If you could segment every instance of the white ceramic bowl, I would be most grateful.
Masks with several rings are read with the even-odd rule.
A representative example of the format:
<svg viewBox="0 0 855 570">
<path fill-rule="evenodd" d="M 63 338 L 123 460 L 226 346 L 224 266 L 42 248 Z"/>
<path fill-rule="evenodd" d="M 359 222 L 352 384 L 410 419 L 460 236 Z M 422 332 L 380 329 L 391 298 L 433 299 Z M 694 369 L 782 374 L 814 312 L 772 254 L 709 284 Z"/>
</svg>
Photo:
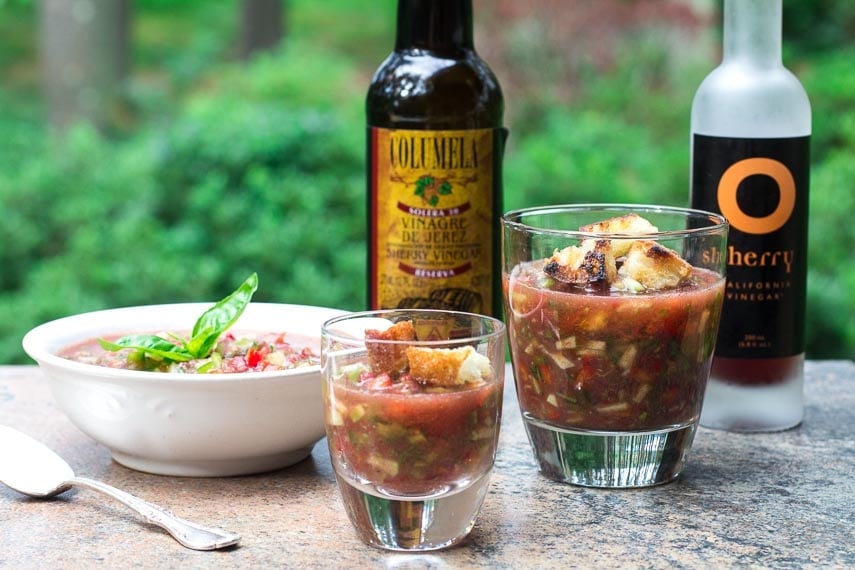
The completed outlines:
<svg viewBox="0 0 855 570">
<path fill-rule="evenodd" d="M 190 476 L 228 476 L 263 472 L 289 466 L 307 457 L 324 434 L 320 365 L 276 372 L 200 375 L 122 370 L 75 362 L 55 355 L 60 349 L 93 337 L 165 330 L 189 330 L 211 302 L 144 306 L 98 311 L 63 318 L 38 326 L 25 335 L 22 346 L 46 374 L 53 395 L 60 408 L 79 429 L 108 448 L 117 462 L 136 470 L 165 475 Z M 285 332 L 319 339 L 322 322 L 344 311 L 300 305 L 251 303 L 231 330 Z"/>
</svg>

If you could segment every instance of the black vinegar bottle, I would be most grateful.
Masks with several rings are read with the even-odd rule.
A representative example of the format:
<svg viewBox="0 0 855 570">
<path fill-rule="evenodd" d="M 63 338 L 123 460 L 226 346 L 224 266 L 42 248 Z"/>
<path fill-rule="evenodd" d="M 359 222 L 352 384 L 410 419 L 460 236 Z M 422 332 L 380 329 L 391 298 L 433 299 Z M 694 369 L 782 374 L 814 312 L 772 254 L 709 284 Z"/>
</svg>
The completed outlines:
<svg viewBox="0 0 855 570">
<path fill-rule="evenodd" d="M 782 64 L 782 0 L 724 0 L 723 62 L 699 85 L 692 106 L 692 207 L 721 212 L 731 222 L 727 251 L 727 286 L 719 334 L 700 422 L 704 426 L 745 432 L 785 430 L 800 423 L 803 416 L 803 377 L 808 228 L 809 146 L 811 131 L 811 107 L 802 83 Z"/>
<path fill-rule="evenodd" d="M 408 308 L 452 309 L 498 316 L 501 309 L 498 224 L 502 211 L 502 158 L 507 131 L 503 128 L 504 98 L 496 76 L 474 50 L 472 0 L 398 0 L 396 47 L 375 73 L 367 93 L 368 235 L 368 302 L 371 309 Z"/>
</svg>

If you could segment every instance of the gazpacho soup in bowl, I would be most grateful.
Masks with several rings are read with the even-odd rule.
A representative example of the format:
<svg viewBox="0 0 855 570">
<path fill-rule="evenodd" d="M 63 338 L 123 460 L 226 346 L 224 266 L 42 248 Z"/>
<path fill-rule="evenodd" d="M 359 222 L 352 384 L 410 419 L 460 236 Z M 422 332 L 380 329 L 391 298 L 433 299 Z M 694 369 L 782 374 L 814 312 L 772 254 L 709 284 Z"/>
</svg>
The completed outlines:
<svg viewBox="0 0 855 570">
<path fill-rule="evenodd" d="M 79 429 L 109 449 L 114 459 L 127 467 L 158 474 L 188 476 L 222 476 L 255 473 L 285 467 L 306 458 L 324 433 L 319 357 L 321 324 L 330 318 L 346 313 L 336 309 L 299 305 L 249 302 L 248 292 L 254 289 L 253 277 L 242 285 L 244 302 L 238 311 L 229 302 L 241 289 L 219 303 L 192 303 L 140 306 L 90 312 L 54 320 L 34 328 L 23 339 L 24 348 L 46 374 L 52 394 L 61 409 Z"/>
</svg>

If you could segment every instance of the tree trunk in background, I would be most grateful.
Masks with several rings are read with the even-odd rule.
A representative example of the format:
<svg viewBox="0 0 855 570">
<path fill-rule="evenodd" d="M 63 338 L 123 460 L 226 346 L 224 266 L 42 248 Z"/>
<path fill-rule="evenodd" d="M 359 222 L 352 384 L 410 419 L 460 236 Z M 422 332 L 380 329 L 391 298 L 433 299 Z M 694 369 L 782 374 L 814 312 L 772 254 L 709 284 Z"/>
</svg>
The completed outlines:
<svg viewBox="0 0 855 570">
<path fill-rule="evenodd" d="M 40 42 L 43 83 L 50 124 L 60 131 L 77 122 L 88 122 L 103 130 L 109 128 L 118 118 L 121 107 L 123 82 L 128 72 L 131 8 L 128 0 L 39 0 Z"/>
<path fill-rule="evenodd" d="M 240 50 L 242 59 L 249 59 L 256 53 L 273 49 L 279 45 L 283 35 L 283 21 L 284 17 L 283 0 L 241 0 L 241 27 Z"/>
</svg>

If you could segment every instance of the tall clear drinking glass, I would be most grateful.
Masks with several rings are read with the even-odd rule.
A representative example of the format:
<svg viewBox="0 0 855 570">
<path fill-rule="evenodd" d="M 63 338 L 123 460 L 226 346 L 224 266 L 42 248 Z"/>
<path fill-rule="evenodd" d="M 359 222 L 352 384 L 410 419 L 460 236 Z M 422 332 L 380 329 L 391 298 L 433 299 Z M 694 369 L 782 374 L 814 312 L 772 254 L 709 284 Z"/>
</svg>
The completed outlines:
<svg viewBox="0 0 855 570">
<path fill-rule="evenodd" d="M 504 367 L 505 328 L 502 322 L 489 317 L 452 311 L 400 309 L 355 313 L 330 320 L 323 325 L 321 357 L 328 446 L 345 509 L 360 538 L 370 546 L 399 551 L 428 551 L 447 547 L 462 541 L 472 529 L 488 488 L 500 430 Z"/>
<path fill-rule="evenodd" d="M 728 227 L 723 217 L 708 212 L 659 206 L 594 204 L 555 206 L 513 211 L 503 217 L 503 282 L 508 332 L 518 398 L 526 429 L 541 473 L 554 480 L 587 486 L 619 488 L 652 486 L 674 480 L 682 470 L 697 427 L 717 333 L 724 292 L 724 253 Z"/>
</svg>

